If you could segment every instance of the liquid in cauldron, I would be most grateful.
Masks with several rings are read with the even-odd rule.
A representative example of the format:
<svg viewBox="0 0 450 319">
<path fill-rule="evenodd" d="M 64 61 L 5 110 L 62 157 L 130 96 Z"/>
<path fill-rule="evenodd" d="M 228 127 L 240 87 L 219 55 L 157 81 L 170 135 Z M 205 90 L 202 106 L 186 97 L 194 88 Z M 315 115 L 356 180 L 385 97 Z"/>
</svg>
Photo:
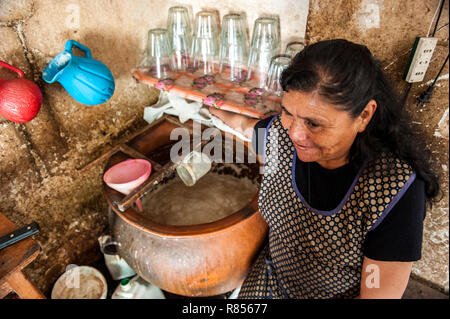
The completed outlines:
<svg viewBox="0 0 450 319">
<path fill-rule="evenodd" d="M 227 175 L 211 172 L 204 176 L 193 186 L 189 187 L 184 184 L 178 176 L 170 180 L 148 195 L 142 198 L 143 210 L 142 214 L 148 218 L 161 224 L 170 225 L 194 225 L 212 222 L 219 220 L 243 208 L 248 204 L 258 191 L 258 186 L 251 180 L 247 178 L 238 178 L 231 175 Z"/>
</svg>

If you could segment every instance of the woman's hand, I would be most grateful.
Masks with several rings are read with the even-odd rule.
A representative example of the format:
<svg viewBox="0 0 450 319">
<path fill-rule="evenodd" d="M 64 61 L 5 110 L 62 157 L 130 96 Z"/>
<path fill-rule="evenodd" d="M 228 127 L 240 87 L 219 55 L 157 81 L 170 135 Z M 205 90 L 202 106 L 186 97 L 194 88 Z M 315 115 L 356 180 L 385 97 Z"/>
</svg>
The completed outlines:
<svg viewBox="0 0 450 319">
<path fill-rule="evenodd" d="M 210 107 L 209 110 L 211 114 L 217 117 L 222 120 L 222 121 L 233 129 L 241 133 L 248 138 L 252 139 L 254 125 L 258 122 L 258 119 L 250 118 L 246 116 L 239 114 L 221 110 L 214 107 Z"/>
</svg>

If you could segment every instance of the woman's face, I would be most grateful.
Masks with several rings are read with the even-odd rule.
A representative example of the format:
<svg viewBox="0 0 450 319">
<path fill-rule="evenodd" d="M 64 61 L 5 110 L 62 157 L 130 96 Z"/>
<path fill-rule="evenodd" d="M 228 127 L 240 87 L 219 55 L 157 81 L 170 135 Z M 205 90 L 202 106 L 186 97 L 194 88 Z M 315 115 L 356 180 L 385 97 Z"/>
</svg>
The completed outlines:
<svg viewBox="0 0 450 319">
<path fill-rule="evenodd" d="M 288 130 L 289 135 L 294 144 L 297 151 L 297 155 L 300 160 L 306 162 L 316 162 L 325 168 L 330 169 L 337 168 L 344 165 L 348 162 L 349 152 L 358 132 L 363 132 L 376 108 L 376 102 L 371 100 L 359 117 L 353 118 L 346 111 L 340 110 L 335 106 L 323 100 L 316 92 L 307 93 L 291 90 L 284 93 L 282 100 L 282 112 L 281 121 L 284 128 Z"/>
</svg>

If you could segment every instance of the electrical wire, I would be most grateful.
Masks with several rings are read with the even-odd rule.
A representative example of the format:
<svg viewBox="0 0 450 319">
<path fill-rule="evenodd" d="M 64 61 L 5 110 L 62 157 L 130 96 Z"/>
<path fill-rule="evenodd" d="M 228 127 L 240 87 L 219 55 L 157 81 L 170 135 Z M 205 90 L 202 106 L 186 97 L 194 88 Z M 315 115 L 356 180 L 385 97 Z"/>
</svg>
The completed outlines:
<svg viewBox="0 0 450 319">
<path fill-rule="evenodd" d="M 405 106 L 407 101 L 407 99 L 409 95 L 410 91 L 412 87 L 413 83 L 409 83 L 408 87 L 405 93 L 403 98 L 402 105 Z"/>
<path fill-rule="evenodd" d="M 438 32 L 442 29 L 449 26 L 449 23 L 446 24 L 442 26 L 438 29 L 435 31 Z"/>
<path fill-rule="evenodd" d="M 447 54 L 447 57 L 444 62 L 438 74 L 433 82 L 417 99 L 420 103 L 424 104 L 429 102 L 431 98 L 434 87 L 435 84 L 439 76 L 448 60 L 449 56 Z M 445 25 L 437 30 L 437 28 L 441 15 L 444 6 L 445 0 L 441 0 L 435 12 L 427 33 L 427 37 L 429 37 L 431 27 L 436 16 L 437 14 L 437 17 L 432 35 L 433 38 L 435 34 L 435 33 L 444 27 L 445 27 Z M 413 83 L 411 83 L 407 90 L 406 95 L 405 93 L 403 104 L 405 104 L 411 88 L 412 84 Z"/>
<path fill-rule="evenodd" d="M 429 37 L 430 31 L 433 24 L 433 22 L 438 12 L 440 7 L 441 7 L 441 5 L 444 1 L 445 0 L 441 0 L 441 1 L 437 8 L 436 9 L 436 10 L 430 23 L 429 30 L 428 28 L 427 36 L 425 37 Z"/>
<path fill-rule="evenodd" d="M 430 100 L 433 92 L 434 86 L 438 79 L 448 60 L 449 60 L 449 56 L 448 54 L 443 64 L 436 77 L 432 83 L 427 89 L 426 91 L 425 91 L 417 98 L 420 103 L 424 104 L 429 103 Z"/>
<path fill-rule="evenodd" d="M 440 20 L 441 15 L 445 1 L 446 0 L 442 0 L 440 4 L 439 12 L 438 16 L 436 20 L 436 22 L 432 35 L 433 38 L 434 36 L 435 35 L 439 20 Z"/>
<path fill-rule="evenodd" d="M 431 85 L 432 86 L 434 86 L 437 80 L 440 75 L 446 64 L 449 59 L 449 54 L 448 54 L 441 68 L 436 77 Z"/>
</svg>

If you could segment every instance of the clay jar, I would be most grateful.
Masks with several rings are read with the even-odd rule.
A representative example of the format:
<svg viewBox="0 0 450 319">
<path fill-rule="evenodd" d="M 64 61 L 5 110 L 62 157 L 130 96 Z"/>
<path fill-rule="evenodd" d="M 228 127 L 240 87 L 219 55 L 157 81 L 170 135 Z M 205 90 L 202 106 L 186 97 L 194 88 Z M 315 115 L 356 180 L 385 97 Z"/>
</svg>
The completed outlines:
<svg viewBox="0 0 450 319">
<path fill-rule="evenodd" d="M 266 237 L 268 228 L 257 207 L 257 192 L 242 209 L 222 219 L 209 223 L 187 226 L 164 225 L 153 221 L 141 214 L 132 207 L 122 212 L 117 208 L 116 203 L 123 199 L 124 195 L 111 189 L 104 184 L 104 193 L 109 205 L 109 221 L 110 231 L 115 241 L 119 243 L 118 252 L 140 277 L 170 293 L 187 296 L 213 296 L 229 292 L 242 284 L 257 257 Z M 160 153 L 169 151 L 170 135 L 171 130 L 176 127 L 172 122 L 163 121 L 126 144 L 132 148 L 163 165 L 165 155 Z M 260 177 L 258 163 L 244 164 L 241 173 L 256 179 L 259 187 Z M 105 171 L 114 164 L 127 159 L 127 155 L 119 152 L 109 158 Z"/>
</svg>

